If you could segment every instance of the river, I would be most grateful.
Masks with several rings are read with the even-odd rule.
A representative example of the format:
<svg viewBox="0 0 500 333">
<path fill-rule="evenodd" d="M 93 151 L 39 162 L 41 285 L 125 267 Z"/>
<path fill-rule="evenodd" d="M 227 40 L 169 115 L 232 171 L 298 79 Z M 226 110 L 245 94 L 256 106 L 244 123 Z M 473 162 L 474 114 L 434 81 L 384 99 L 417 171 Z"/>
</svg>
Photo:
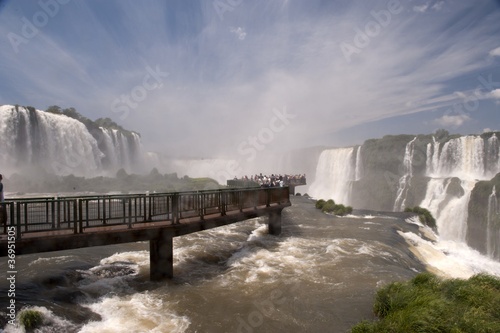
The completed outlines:
<svg viewBox="0 0 500 333">
<path fill-rule="evenodd" d="M 258 218 L 174 239 L 174 279 L 162 282 L 149 282 L 149 244 L 145 242 L 21 256 L 17 256 L 16 297 L 17 311 L 24 307 L 34 308 L 45 314 L 46 322 L 39 332 L 343 332 L 362 319 L 373 319 L 372 306 L 376 290 L 392 281 L 406 281 L 427 268 L 447 277 L 466 277 L 482 270 L 500 276 L 500 263 L 475 258 L 476 253 L 470 249 L 464 256 L 464 246 L 429 241 L 437 236 L 416 223 L 405 213 L 381 213 L 355 210 L 352 216 L 337 217 L 323 213 L 314 207 L 314 201 L 304 197 L 292 197 L 292 206 L 282 210 L 282 235 L 273 237 L 267 233 L 266 217 Z M 3 278 L 0 282 L 1 321 L 5 332 L 23 332 L 20 327 L 6 324 L 6 308 L 9 303 L 7 281 Z M 0 271 L 8 272 L 6 258 L 1 258 Z"/>
</svg>

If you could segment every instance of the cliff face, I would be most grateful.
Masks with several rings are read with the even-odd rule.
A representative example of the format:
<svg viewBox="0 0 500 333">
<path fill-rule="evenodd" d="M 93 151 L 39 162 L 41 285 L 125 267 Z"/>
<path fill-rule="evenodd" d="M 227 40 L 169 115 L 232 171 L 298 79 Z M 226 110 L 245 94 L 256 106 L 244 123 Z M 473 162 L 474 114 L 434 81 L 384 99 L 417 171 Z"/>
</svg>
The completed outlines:
<svg viewBox="0 0 500 333">
<path fill-rule="evenodd" d="M 467 236 L 467 243 L 481 252 L 489 255 L 494 258 L 500 259 L 500 212 L 497 198 L 500 196 L 500 172 L 494 178 L 489 181 L 479 181 L 472 191 L 468 207 Z"/>
<path fill-rule="evenodd" d="M 432 135 L 409 135 L 387 136 L 380 139 L 367 140 L 359 147 L 324 150 L 320 157 L 315 183 L 310 187 L 310 194 L 314 197 L 326 199 L 330 198 L 357 208 L 390 211 L 402 211 L 406 207 L 421 206 L 430 210 L 438 222 L 438 230 L 442 238 L 467 242 L 478 250 L 500 259 L 497 246 L 500 241 L 498 230 L 498 206 L 496 202 L 496 196 L 492 196 L 493 187 L 500 190 L 500 180 L 495 175 L 500 172 L 500 156 L 498 139 L 499 133 L 489 133 L 468 136 L 450 135 L 445 131 L 439 131 Z"/>
</svg>

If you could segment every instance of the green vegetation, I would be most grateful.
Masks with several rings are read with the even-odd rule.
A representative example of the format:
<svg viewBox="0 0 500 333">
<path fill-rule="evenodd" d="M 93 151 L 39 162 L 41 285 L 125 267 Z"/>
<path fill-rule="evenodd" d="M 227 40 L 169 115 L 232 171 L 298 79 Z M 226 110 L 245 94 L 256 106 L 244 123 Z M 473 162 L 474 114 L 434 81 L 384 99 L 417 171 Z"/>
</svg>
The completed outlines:
<svg viewBox="0 0 500 333">
<path fill-rule="evenodd" d="M 435 230 L 437 229 L 436 221 L 434 217 L 432 215 L 427 209 L 417 206 L 416 206 L 412 208 L 409 207 L 405 208 L 404 212 L 412 212 L 418 214 L 420 222 L 426 225 Z"/>
<path fill-rule="evenodd" d="M 315 206 L 318 209 L 322 209 L 322 208 L 326 202 L 326 201 L 322 199 L 318 199 L 320 200 L 316 201 Z"/>
<path fill-rule="evenodd" d="M 126 130 L 109 118 L 99 118 L 94 121 L 89 119 L 77 112 L 74 107 L 62 109 L 58 105 L 54 105 L 49 107 L 46 111 L 47 112 L 60 115 L 64 115 L 77 120 L 83 123 L 87 128 L 92 135 L 99 141 L 100 137 L 95 137 L 101 133 L 97 130 L 101 127 L 108 129 L 114 129 L 118 130 L 128 137 L 133 133 L 140 135 L 139 133 Z M 31 106 L 27 108 L 32 108 Z"/>
<path fill-rule="evenodd" d="M 352 213 L 353 208 L 349 206 L 345 206 L 341 204 L 337 204 L 333 201 L 335 200 L 330 199 L 327 201 L 321 199 L 316 202 L 315 206 L 317 209 L 321 209 L 324 212 L 330 213 L 334 213 L 335 215 L 342 216 Z"/>
<path fill-rule="evenodd" d="M 74 175 L 60 176 L 49 174 L 43 171 L 39 171 L 32 173 L 32 177 L 25 175 L 13 174 L 8 179 L 4 179 L 4 182 L 7 187 L 21 193 L 35 193 L 39 192 L 44 193 L 50 192 L 55 193 L 88 192 L 103 193 L 115 192 L 128 193 L 135 193 L 148 191 L 155 192 L 187 191 L 217 189 L 222 187 L 216 181 L 210 178 L 191 178 L 187 176 L 179 178 L 176 173 L 166 174 L 161 174 L 157 169 L 153 169 L 150 173 L 146 175 L 128 174 L 123 168 L 117 172 L 116 177 L 106 177 L 102 176 L 91 178 L 79 177 Z"/>
<path fill-rule="evenodd" d="M 374 313 L 381 319 L 375 322 L 363 321 L 352 327 L 351 333 L 400 332 L 410 333 L 415 332 L 462 332 L 466 333 L 479 332 L 500 332 L 500 278 L 494 277 L 482 274 L 476 275 L 467 280 L 456 279 L 442 280 L 430 273 L 420 273 L 408 282 L 394 282 L 376 292 L 376 299 L 373 307 Z"/>
<path fill-rule="evenodd" d="M 19 318 L 20 324 L 26 328 L 27 330 L 34 329 L 40 326 L 43 322 L 43 316 L 41 312 L 40 311 L 32 310 L 23 310 Z"/>
</svg>

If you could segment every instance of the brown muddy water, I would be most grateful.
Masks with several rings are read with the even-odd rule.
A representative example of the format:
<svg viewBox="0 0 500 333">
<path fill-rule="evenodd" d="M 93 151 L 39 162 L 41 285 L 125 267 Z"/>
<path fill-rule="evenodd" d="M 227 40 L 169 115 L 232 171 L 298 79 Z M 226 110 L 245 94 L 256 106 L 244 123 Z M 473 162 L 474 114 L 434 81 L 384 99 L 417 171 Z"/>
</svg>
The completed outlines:
<svg viewBox="0 0 500 333">
<path fill-rule="evenodd" d="M 292 197 L 292 206 L 285 209 L 282 216 L 283 232 L 279 237 L 268 235 L 266 218 L 259 218 L 174 239 L 174 279 L 163 282 L 149 282 L 149 244 L 145 242 L 21 256 L 17 257 L 16 303 L 18 315 L 22 308 L 34 308 L 44 312 L 46 320 L 39 332 L 345 332 L 361 319 L 373 319 L 372 306 L 376 290 L 392 281 L 409 279 L 426 268 L 410 246 L 405 235 L 410 235 L 425 243 L 420 234 L 418 225 L 404 221 L 409 217 L 404 213 L 382 213 L 359 211 L 348 217 L 337 217 L 325 214 L 314 208 L 314 201 L 304 197 Z M 7 332 L 23 332 L 20 327 L 7 324 L 6 309 L 9 303 L 7 279 L 2 279 L 0 283 L 1 327 Z M 0 271 L 8 272 L 6 258 L 1 258 Z"/>
</svg>

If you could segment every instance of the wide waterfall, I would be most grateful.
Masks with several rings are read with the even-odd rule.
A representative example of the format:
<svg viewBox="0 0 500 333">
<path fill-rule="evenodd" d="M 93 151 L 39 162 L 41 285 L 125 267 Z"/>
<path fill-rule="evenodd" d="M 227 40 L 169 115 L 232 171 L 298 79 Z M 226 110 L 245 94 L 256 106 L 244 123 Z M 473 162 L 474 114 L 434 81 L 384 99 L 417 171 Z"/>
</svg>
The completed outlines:
<svg viewBox="0 0 500 333">
<path fill-rule="evenodd" d="M 498 150 L 496 136 L 494 135 L 486 141 L 479 136 L 464 136 L 447 141 L 442 147 L 435 139 L 427 145 L 427 163 L 426 176 L 430 177 L 425 197 L 420 205 L 429 209 L 437 219 L 439 232 L 442 238 L 459 241 L 466 241 L 469 202 L 472 190 L 478 181 L 491 179 L 499 171 L 498 164 Z"/>
<path fill-rule="evenodd" d="M 133 171 L 138 165 L 139 157 L 143 154 L 139 136 L 133 132 L 126 136 L 119 131 L 102 128 L 91 133 L 83 123 L 67 116 L 49 113 L 29 108 L 4 105 L 0 107 L 0 160 L 2 164 L 2 172 L 7 174 L 14 172 L 40 170 L 58 175 L 64 175 L 73 174 L 83 176 L 94 176 L 109 173 L 114 173 L 120 168 L 124 168 L 128 171 Z"/>
<path fill-rule="evenodd" d="M 367 141 L 360 147 L 355 147 L 324 150 L 318 160 L 315 182 L 310 186 L 310 193 L 314 198 L 331 199 L 361 209 L 369 209 L 401 211 L 406 207 L 418 205 L 428 209 L 437 220 L 438 231 L 441 239 L 467 243 L 490 257 L 500 259 L 500 222 L 497 200 L 493 179 L 500 171 L 500 147 L 496 133 L 486 133 L 482 135 L 454 136 L 388 136 L 381 139 Z M 478 185 L 485 189 L 473 196 L 474 191 L 478 191 Z"/>
</svg>

